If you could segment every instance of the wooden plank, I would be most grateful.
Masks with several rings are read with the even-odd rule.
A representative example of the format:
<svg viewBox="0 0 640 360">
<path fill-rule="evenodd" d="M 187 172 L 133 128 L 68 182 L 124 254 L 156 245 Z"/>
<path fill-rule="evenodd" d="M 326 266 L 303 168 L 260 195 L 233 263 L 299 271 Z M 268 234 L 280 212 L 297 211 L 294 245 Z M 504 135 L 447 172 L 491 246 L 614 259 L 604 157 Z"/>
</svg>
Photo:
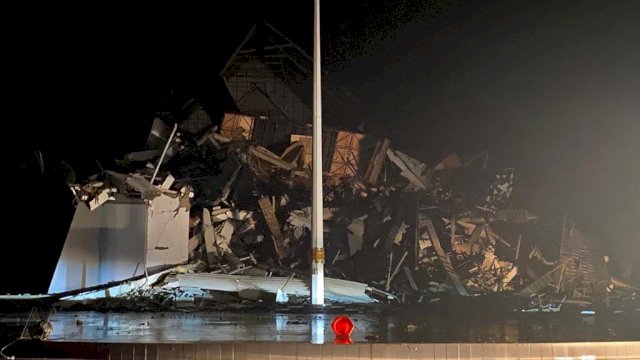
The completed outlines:
<svg viewBox="0 0 640 360">
<path fill-rule="evenodd" d="M 483 231 L 485 227 L 484 224 L 478 224 L 474 229 L 470 237 L 469 242 L 469 252 L 471 252 L 467 255 L 473 255 L 473 246 L 480 241 L 480 238 Z"/>
<path fill-rule="evenodd" d="M 466 289 L 462 283 L 459 277 L 455 271 L 451 262 L 448 256 L 444 251 L 442 247 L 433 223 L 430 219 L 426 219 L 426 225 L 434 248 L 439 259 L 445 270 L 448 274 L 450 279 L 460 295 L 465 296 L 469 295 Z"/>
<path fill-rule="evenodd" d="M 203 227 L 205 246 L 207 254 L 207 258 L 210 265 L 215 263 L 218 252 L 215 243 L 215 235 L 210 212 L 207 208 L 203 208 Z"/>
<path fill-rule="evenodd" d="M 251 153 L 255 156 L 277 167 L 281 168 L 285 170 L 289 170 L 293 169 L 293 165 L 284 161 L 274 154 L 269 151 L 265 148 L 258 146 L 260 147 L 250 148 Z"/>
<path fill-rule="evenodd" d="M 382 143 L 378 142 L 375 149 L 365 175 L 365 180 L 371 184 L 376 184 L 378 178 L 380 174 L 386 157 L 386 153 L 388 149 L 390 144 L 390 140 L 385 138 Z"/>
<path fill-rule="evenodd" d="M 524 288 L 518 292 L 518 296 L 529 297 L 538 292 L 544 288 L 548 284 L 553 282 L 553 278 L 556 272 L 564 268 L 565 264 L 574 259 L 573 258 L 569 258 L 545 274 L 541 276 Z"/>
<path fill-rule="evenodd" d="M 201 233 L 197 233 L 189 239 L 188 246 L 188 252 L 190 253 L 192 252 L 200 245 L 203 234 Z"/>
<path fill-rule="evenodd" d="M 276 217 L 275 212 L 272 206 L 271 202 L 267 196 L 263 196 L 257 201 L 261 209 L 270 231 L 279 262 L 287 256 L 287 250 L 284 244 L 284 240 L 281 229 Z"/>
<path fill-rule="evenodd" d="M 420 174 L 415 173 L 415 167 L 411 166 L 404 161 L 398 154 L 403 154 L 399 152 L 397 153 L 390 149 L 387 150 L 387 155 L 392 162 L 402 170 L 400 175 L 408 179 L 412 185 L 420 188 L 425 190 L 431 188 L 421 179 Z"/>
</svg>

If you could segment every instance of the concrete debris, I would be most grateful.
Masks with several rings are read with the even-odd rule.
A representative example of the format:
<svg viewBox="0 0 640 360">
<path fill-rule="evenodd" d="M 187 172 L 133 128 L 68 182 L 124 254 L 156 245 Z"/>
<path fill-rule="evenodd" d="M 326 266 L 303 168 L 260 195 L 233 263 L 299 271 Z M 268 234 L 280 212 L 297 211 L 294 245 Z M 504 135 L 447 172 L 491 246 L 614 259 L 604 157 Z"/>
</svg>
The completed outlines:
<svg viewBox="0 0 640 360">
<path fill-rule="evenodd" d="M 169 174 L 164 180 L 162 184 L 160 186 L 162 189 L 169 190 L 172 184 L 174 183 L 175 179 L 172 175 Z"/>
<path fill-rule="evenodd" d="M 563 263 L 568 262 L 563 273 L 563 290 L 567 292 L 570 298 L 589 298 L 595 296 L 604 294 L 610 281 L 610 276 L 603 255 L 596 246 L 597 240 L 583 232 L 579 229 L 565 217 L 563 224 L 561 242 L 559 261 Z"/>
<path fill-rule="evenodd" d="M 426 225 L 428 233 L 436 253 L 441 264 L 447 273 L 452 283 L 460 295 L 465 296 L 469 295 L 466 289 L 463 285 L 458 275 L 453 267 L 449 258 L 448 254 L 446 254 L 441 245 L 439 238 L 433 224 L 433 222 L 429 219 L 426 220 Z"/>
<path fill-rule="evenodd" d="M 177 274 L 174 282 L 169 282 L 168 286 L 200 288 L 201 289 L 240 293 L 246 291 L 255 290 L 275 294 L 279 291 L 286 291 L 287 295 L 307 298 L 310 297 L 309 281 L 297 278 L 279 277 L 267 277 L 202 273 L 196 274 Z M 364 303 L 375 302 L 375 298 L 366 294 L 372 290 L 366 284 L 339 279 L 325 278 L 325 295 L 327 300 L 346 303 Z M 285 290 L 281 289 L 286 285 Z"/>
<path fill-rule="evenodd" d="M 89 202 L 88 203 L 90 210 L 94 210 L 98 207 L 102 205 L 109 200 L 115 200 L 115 198 L 110 195 L 111 191 L 111 189 L 105 189 L 101 191 L 100 191 L 97 196 L 95 196 L 93 200 Z"/>
<path fill-rule="evenodd" d="M 250 153 L 257 158 L 263 160 L 268 163 L 275 166 L 285 170 L 292 170 L 294 167 L 294 165 L 284 160 L 273 153 L 267 149 L 261 146 L 255 147 L 250 147 Z"/>
<path fill-rule="evenodd" d="M 301 142 L 294 142 L 286 148 L 283 152 L 280 158 L 284 161 L 291 164 L 297 164 L 299 159 L 300 159 L 304 152 L 304 144 Z"/>
<path fill-rule="evenodd" d="M 600 301 L 604 296 L 621 298 L 637 293 L 637 285 L 610 278 L 601 245 L 566 219 L 551 239 L 538 224 L 539 216 L 522 207 L 513 207 L 515 169 L 502 170 L 496 175 L 488 172 L 486 151 L 466 161 L 453 152 L 431 166 L 391 147 L 390 140 L 372 141 L 370 135 L 346 131 L 332 131 L 324 147 L 324 225 L 326 260 L 325 268 L 327 300 L 338 302 L 398 301 L 408 303 L 437 301 L 443 292 L 464 296 L 499 293 L 541 298 L 547 302 L 565 298 L 574 301 Z M 141 275 L 155 267 L 179 264 L 197 264 L 190 273 L 172 273 L 137 290 L 162 292 L 171 287 L 188 298 L 220 292 L 264 292 L 277 295 L 279 302 L 308 298 L 307 280 L 310 268 L 311 192 L 311 136 L 296 127 L 281 127 L 292 133 L 278 135 L 284 142 L 261 142 L 264 135 L 254 125 L 256 118 L 241 114 L 226 114 L 221 127 L 189 127 L 200 131 L 175 132 L 159 118 L 154 121 L 145 150 L 127 154 L 117 167 L 93 176 L 82 184 L 69 184 L 79 204 L 67 243 L 75 255 L 92 252 L 89 245 L 101 252 L 94 237 L 104 228 L 113 230 L 110 236 L 127 245 L 103 258 L 111 262 L 131 262 L 121 249 L 128 249 L 137 256 L 131 267 L 106 274 L 98 274 L 105 266 L 62 251 L 68 267 L 61 267 L 57 280 L 87 262 L 91 271 L 52 291 L 99 285 L 97 278 L 113 281 Z M 132 293 L 132 283 L 110 293 Z"/>
<path fill-rule="evenodd" d="M 425 164 L 420 162 L 401 152 L 388 149 L 387 154 L 388 157 L 401 171 L 400 175 L 408 179 L 410 183 L 410 186 L 424 190 L 431 189 L 431 180 L 430 182 L 431 171 Z"/>
<path fill-rule="evenodd" d="M 529 297 L 535 294 L 539 293 L 546 287 L 550 284 L 554 284 L 554 278 L 560 279 L 560 276 L 556 276 L 564 271 L 565 265 L 572 259 L 567 259 L 566 261 L 558 265 L 548 272 L 539 277 L 533 282 L 523 289 L 518 293 L 520 296 Z M 558 287 L 555 288 L 558 289 Z"/>
<path fill-rule="evenodd" d="M 365 229 L 365 222 L 369 216 L 365 214 L 352 220 L 350 224 L 347 226 L 349 247 L 351 251 L 349 256 L 353 256 L 356 253 L 362 250 L 363 246 L 363 237 Z"/>
<path fill-rule="evenodd" d="M 161 195 L 160 189 L 154 186 L 146 179 L 142 176 L 138 174 L 134 174 L 131 176 L 126 178 L 126 183 L 139 192 L 144 199 L 151 200 Z"/>
</svg>

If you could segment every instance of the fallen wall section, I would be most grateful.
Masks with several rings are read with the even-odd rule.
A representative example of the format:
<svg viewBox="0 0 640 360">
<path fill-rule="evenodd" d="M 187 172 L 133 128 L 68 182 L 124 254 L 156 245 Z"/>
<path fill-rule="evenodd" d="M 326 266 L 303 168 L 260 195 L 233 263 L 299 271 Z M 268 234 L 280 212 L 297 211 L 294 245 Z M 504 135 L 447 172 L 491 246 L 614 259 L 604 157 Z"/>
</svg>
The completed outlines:
<svg viewBox="0 0 640 360">
<path fill-rule="evenodd" d="M 176 264 L 186 262 L 188 257 L 188 239 L 189 211 L 183 207 L 179 207 L 179 199 L 163 195 L 149 201 L 108 202 L 92 211 L 82 203 L 78 205 L 60 257 L 48 290 L 50 294 L 80 289 L 126 279 L 144 273 L 145 267 L 150 268 L 167 264 Z"/>
</svg>

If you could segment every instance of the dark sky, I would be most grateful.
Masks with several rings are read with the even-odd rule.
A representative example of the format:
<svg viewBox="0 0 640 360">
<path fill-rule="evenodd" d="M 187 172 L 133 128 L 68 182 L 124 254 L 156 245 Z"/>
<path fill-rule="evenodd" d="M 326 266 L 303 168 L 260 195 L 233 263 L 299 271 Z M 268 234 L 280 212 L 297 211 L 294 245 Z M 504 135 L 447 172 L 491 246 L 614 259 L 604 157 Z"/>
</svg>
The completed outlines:
<svg viewBox="0 0 640 360">
<path fill-rule="evenodd" d="M 473 6 L 457 4 L 442 7 L 442 11 L 430 11 L 404 24 L 381 41 L 368 44 L 369 53 L 351 59 L 348 67 L 338 75 L 367 106 L 367 118 L 372 128 L 389 135 L 396 145 L 419 157 L 429 158 L 433 149 L 450 148 L 471 153 L 488 149 L 494 165 L 511 166 L 516 168 L 520 191 L 516 194 L 528 205 L 544 214 L 568 214 L 576 218 L 582 226 L 614 246 L 614 254 L 638 261 L 640 254 L 640 188 L 640 11 L 639 2 L 579 1 L 526 2 L 496 1 L 477 3 Z"/>
<path fill-rule="evenodd" d="M 640 1 L 424 1 L 406 0 L 351 3 L 325 0 L 322 5 L 324 67 L 327 80 L 343 84 L 360 102 L 368 132 L 388 136 L 396 147 L 426 161 L 433 161 L 446 149 L 454 149 L 467 156 L 488 149 L 492 166 L 515 167 L 519 190 L 515 196 L 534 210 L 551 215 L 571 214 L 589 231 L 601 237 L 618 257 L 637 262 L 640 257 L 640 80 Z M 17 9 L 9 13 L 19 25 L 5 33 L 5 110 L 6 132 L 21 140 L 20 149 L 45 148 L 64 158 L 96 159 L 143 143 L 160 96 L 171 88 L 191 88 L 212 94 L 216 74 L 255 21 L 265 19 L 308 50 L 312 44 L 312 0 L 289 2 L 239 2 L 223 5 L 213 3 L 203 7 L 136 9 L 122 7 Z M 332 124 L 353 128 L 356 124 Z"/>
</svg>

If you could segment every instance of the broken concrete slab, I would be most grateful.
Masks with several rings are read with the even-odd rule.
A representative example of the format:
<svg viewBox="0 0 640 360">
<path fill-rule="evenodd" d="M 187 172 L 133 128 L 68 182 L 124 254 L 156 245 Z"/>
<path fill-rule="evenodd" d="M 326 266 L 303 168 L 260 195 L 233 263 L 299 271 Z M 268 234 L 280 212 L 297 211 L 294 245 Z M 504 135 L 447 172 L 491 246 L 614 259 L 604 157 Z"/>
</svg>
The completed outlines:
<svg viewBox="0 0 640 360">
<path fill-rule="evenodd" d="M 160 188 L 167 190 L 169 190 L 175 181 L 175 179 L 171 174 L 167 175 L 160 186 Z"/>
<path fill-rule="evenodd" d="M 154 186 L 145 178 L 142 175 L 136 174 L 126 177 L 126 183 L 140 193 L 142 197 L 148 200 L 151 200 L 161 195 L 162 194 L 161 190 Z"/>
<path fill-rule="evenodd" d="M 286 291 L 288 295 L 293 295 L 301 297 L 310 297 L 309 280 L 285 277 L 266 277 L 235 275 L 218 274 L 208 273 L 198 273 L 196 274 L 177 274 L 175 283 L 170 283 L 171 286 L 180 287 L 193 287 L 202 289 L 232 292 L 237 292 L 247 290 L 257 290 L 275 294 L 286 284 Z M 370 303 L 377 301 L 366 293 L 372 290 L 368 285 L 361 283 L 339 279 L 325 278 L 325 298 L 330 301 L 345 303 Z"/>
<path fill-rule="evenodd" d="M 88 202 L 89 208 L 92 212 L 94 210 L 105 203 L 109 200 L 114 200 L 116 199 L 111 196 L 111 190 L 109 189 L 105 189 L 101 191 L 100 191 L 96 197 L 92 200 Z"/>
<path fill-rule="evenodd" d="M 188 258 L 189 212 L 185 209 L 179 207 L 179 199 L 161 195 L 151 201 L 131 200 L 124 202 L 110 201 L 92 211 L 84 206 L 78 206 L 49 287 L 49 294 L 85 288 L 125 279 L 144 272 L 146 268 L 186 263 Z"/>
</svg>

